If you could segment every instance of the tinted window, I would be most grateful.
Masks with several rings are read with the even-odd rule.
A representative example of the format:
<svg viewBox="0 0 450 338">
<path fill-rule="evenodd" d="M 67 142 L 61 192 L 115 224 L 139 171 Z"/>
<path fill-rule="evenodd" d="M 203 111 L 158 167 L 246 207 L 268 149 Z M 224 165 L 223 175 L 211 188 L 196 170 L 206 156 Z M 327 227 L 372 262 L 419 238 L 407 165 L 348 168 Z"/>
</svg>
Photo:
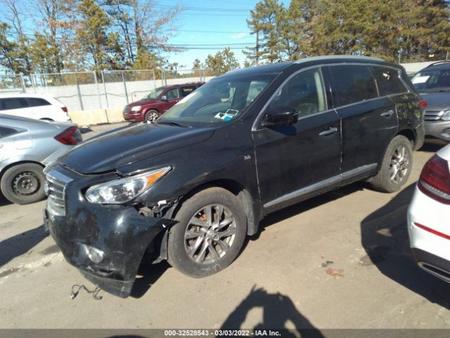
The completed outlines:
<svg viewBox="0 0 450 338">
<path fill-rule="evenodd" d="M 412 82 L 416 89 L 423 91 L 446 91 L 450 90 L 450 70 L 446 69 L 435 69 L 432 68 L 421 71 L 413 77 Z"/>
<path fill-rule="evenodd" d="M 1 110 L 5 110 L 14 109 L 24 108 L 28 106 L 26 100 L 22 98 L 5 98 L 0 100 L 1 104 Z"/>
<path fill-rule="evenodd" d="M 190 86 L 188 87 L 184 87 L 180 88 L 181 96 L 182 97 L 184 97 L 188 95 L 194 91 L 195 89 L 195 87 Z"/>
<path fill-rule="evenodd" d="M 395 69 L 379 67 L 371 67 L 376 80 L 381 96 L 389 95 L 394 94 L 403 93 L 407 91 L 405 87 L 401 81 L 399 77 L 399 72 Z"/>
<path fill-rule="evenodd" d="M 43 99 L 39 98 L 26 98 L 26 99 L 28 103 L 29 107 L 33 107 L 40 106 L 50 105 L 51 104 L 47 101 Z"/>
<path fill-rule="evenodd" d="M 268 112 L 272 114 L 281 113 L 288 111 L 299 113 L 299 117 L 306 116 L 326 110 L 326 99 L 321 75 L 319 69 L 307 70 L 296 75 L 286 83 L 283 87 L 279 89 L 268 108 Z"/>
<path fill-rule="evenodd" d="M 378 94 L 374 78 L 368 66 L 344 65 L 342 66 L 338 66 L 330 67 L 331 76 L 332 78 L 334 95 L 337 105 L 341 106 L 370 99 L 377 97 Z"/>
<path fill-rule="evenodd" d="M 18 132 L 15 129 L 6 127 L 0 126 L 0 138 L 1 138 L 12 135 Z"/>
<path fill-rule="evenodd" d="M 173 89 L 171 90 L 170 90 L 165 94 L 168 100 L 175 99 L 179 97 L 178 89 Z"/>
</svg>

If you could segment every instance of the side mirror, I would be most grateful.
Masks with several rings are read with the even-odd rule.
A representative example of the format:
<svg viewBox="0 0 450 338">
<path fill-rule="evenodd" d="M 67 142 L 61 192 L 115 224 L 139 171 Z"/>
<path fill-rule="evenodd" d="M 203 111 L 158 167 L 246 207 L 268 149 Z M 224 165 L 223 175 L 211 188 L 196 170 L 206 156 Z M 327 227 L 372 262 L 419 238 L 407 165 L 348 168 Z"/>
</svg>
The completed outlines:
<svg viewBox="0 0 450 338">
<path fill-rule="evenodd" d="M 163 95 L 163 97 L 162 95 L 160 99 L 163 101 L 167 101 L 168 99 L 166 95 Z"/>
<path fill-rule="evenodd" d="M 267 127 L 279 125 L 290 125 L 295 124 L 298 120 L 298 114 L 291 111 L 286 111 L 286 112 L 274 114 L 268 113 L 266 114 L 264 119 L 261 123 L 262 127 Z"/>
</svg>

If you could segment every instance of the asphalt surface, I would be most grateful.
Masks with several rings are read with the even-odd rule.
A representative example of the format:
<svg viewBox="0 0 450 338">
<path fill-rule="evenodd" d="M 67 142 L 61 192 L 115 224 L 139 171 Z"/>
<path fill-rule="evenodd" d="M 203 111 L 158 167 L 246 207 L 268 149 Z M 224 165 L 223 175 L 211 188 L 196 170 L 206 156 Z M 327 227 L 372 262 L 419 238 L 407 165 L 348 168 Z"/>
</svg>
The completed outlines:
<svg viewBox="0 0 450 338">
<path fill-rule="evenodd" d="M 163 264 L 147 267 L 137 281 L 131 297 L 123 300 L 101 291 L 102 300 L 97 300 L 83 289 L 73 301 L 70 296 L 72 285 L 83 284 L 91 291 L 94 287 L 65 261 L 52 239 L 47 236 L 42 225 L 42 214 L 45 202 L 24 206 L 12 205 L 0 199 L 0 328 L 253 328 L 257 327 L 286 328 L 450 328 L 450 286 L 421 271 L 415 264 L 409 252 L 406 225 L 406 210 L 414 189 L 414 185 L 424 164 L 442 145 L 431 143 L 416 153 L 413 171 L 409 182 L 401 192 L 394 194 L 385 194 L 372 191 L 366 183 L 355 184 L 270 215 L 263 222 L 263 228 L 259 235 L 249 239 L 242 254 L 230 267 L 216 275 L 202 279 L 192 279 Z M 103 126 L 85 134 L 86 139 L 112 126 Z"/>
</svg>

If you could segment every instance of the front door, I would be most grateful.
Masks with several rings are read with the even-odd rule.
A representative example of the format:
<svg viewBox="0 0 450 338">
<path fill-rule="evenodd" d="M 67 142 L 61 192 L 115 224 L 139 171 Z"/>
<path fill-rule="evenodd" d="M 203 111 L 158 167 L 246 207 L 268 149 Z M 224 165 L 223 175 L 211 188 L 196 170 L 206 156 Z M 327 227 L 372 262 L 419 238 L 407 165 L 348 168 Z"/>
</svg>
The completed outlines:
<svg viewBox="0 0 450 338">
<path fill-rule="evenodd" d="M 256 125 L 253 132 L 253 138 L 256 155 L 257 171 L 262 201 L 266 210 L 275 210 L 293 203 L 315 193 L 323 188 L 329 187 L 335 180 L 339 180 L 341 157 L 341 138 L 340 121 L 336 112 L 328 108 L 327 99 L 322 73 L 320 67 L 301 71 L 286 81 L 276 93 L 263 114 L 275 114 L 289 111 L 298 113 L 298 120 L 295 124 L 269 127 L 263 127 Z"/>
<path fill-rule="evenodd" d="M 163 110 L 165 111 L 169 109 L 174 105 L 180 100 L 179 90 L 178 88 L 174 88 L 174 89 L 169 90 L 163 95 L 166 96 L 166 99 L 163 104 Z"/>
</svg>

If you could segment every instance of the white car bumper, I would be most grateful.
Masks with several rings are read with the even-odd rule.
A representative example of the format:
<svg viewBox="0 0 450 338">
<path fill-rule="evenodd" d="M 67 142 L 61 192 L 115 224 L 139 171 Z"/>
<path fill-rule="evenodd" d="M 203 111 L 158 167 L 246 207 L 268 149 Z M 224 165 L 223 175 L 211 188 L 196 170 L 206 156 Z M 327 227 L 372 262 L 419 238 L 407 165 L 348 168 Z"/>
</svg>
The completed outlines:
<svg viewBox="0 0 450 338">
<path fill-rule="evenodd" d="M 413 198 L 408 210 L 408 229 L 410 240 L 410 245 L 417 262 L 426 271 L 450 283 L 450 206 L 434 200 L 423 193 L 416 187 Z"/>
</svg>

